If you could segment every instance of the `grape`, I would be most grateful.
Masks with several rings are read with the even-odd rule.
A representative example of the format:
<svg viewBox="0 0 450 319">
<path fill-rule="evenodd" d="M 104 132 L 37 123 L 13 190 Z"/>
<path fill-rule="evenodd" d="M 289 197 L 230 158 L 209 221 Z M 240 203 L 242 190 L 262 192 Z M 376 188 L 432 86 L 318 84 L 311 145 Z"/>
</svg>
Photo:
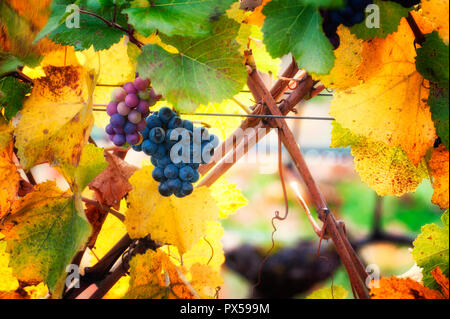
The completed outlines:
<svg viewBox="0 0 450 319">
<path fill-rule="evenodd" d="M 119 114 L 114 114 L 113 116 L 112 114 L 110 121 L 111 125 L 115 128 L 123 128 L 126 122 L 126 118 L 123 116 Z"/>
<path fill-rule="evenodd" d="M 167 182 L 164 182 L 160 184 L 158 188 L 159 191 L 162 196 L 167 197 L 171 196 L 173 193 L 168 186 Z"/>
<path fill-rule="evenodd" d="M 130 145 L 134 145 L 139 143 L 140 137 L 141 136 L 137 133 L 126 134 L 126 140 Z"/>
<path fill-rule="evenodd" d="M 133 110 L 129 113 L 128 118 L 128 119 L 131 123 L 138 124 L 142 119 L 142 115 L 137 110 Z"/>
<path fill-rule="evenodd" d="M 124 132 L 127 134 L 131 134 L 137 132 L 137 128 L 136 124 L 130 123 L 132 122 L 127 122 L 124 127 Z"/>
<path fill-rule="evenodd" d="M 152 176 L 154 180 L 158 182 L 162 182 L 166 181 L 166 177 L 164 175 L 164 169 L 163 169 L 159 167 L 155 167 L 153 171 L 152 172 Z"/>
<path fill-rule="evenodd" d="M 178 128 L 183 126 L 183 120 L 178 117 L 179 116 L 175 116 L 169 121 L 168 126 L 169 129 L 173 129 Z"/>
<path fill-rule="evenodd" d="M 131 95 L 129 94 L 136 94 L 138 93 L 138 89 L 134 86 L 134 84 L 130 82 L 129 82 L 125 84 L 123 88 L 124 88 L 124 89 L 127 93 L 127 94 Z"/>
<path fill-rule="evenodd" d="M 166 167 L 172 163 L 170 157 L 168 156 L 166 156 L 161 159 L 157 160 L 157 166 L 161 168 L 165 168 Z"/>
<path fill-rule="evenodd" d="M 199 180 L 200 176 L 197 170 L 194 170 L 194 175 L 192 181 L 191 179 L 191 183 L 195 183 Z"/>
<path fill-rule="evenodd" d="M 105 129 L 105 130 L 108 135 L 113 135 L 117 133 L 115 131 L 111 124 L 108 124 Z"/>
<path fill-rule="evenodd" d="M 188 166 L 185 166 L 179 170 L 179 176 L 182 181 L 188 182 L 193 180 L 194 178 L 194 170 L 192 167 Z"/>
<path fill-rule="evenodd" d="M 192 184 L 188 182 L 183 182 L 182 184 L 182 188 L 181 190 L 184 195 L 185 196 L 186 196 L 190 195 L 193 191 L 193 189 L 194 189 Z"/>
<path fill-rule="evenodd" d="M 174 179 L 170 179 L 167 181 L 167 185 L 172 192 L 175 193 L 176 193 L 180 192 L 182 187 L 182 183 L 180 179 L 176 178 Z"/>
<path fill-rule="evenodd" d="M 150 81 L 148 80 L 143 79 L 139 77 L 136 77 L 134 82 L 134 86 L 135 86 L 137 90 L 142 91 L 146 90 L 148 86 Z"/>
<path fill-rule="evenodd" d="M 110 141 L 113 141 L 115 134 L 108 134 L 108 139 L 109 137 Z"/>
<path fill-rule="evenodd" d="M 151 129 L 149 133 L 149 139 L 154 143 L 159 144 L 163 142 L 165 138 L 165 134 L 164 130 L 160 127 L 156 127 L 152 129 Z"/>
<path fill-rule="evenodd" d="M 141 133 L 144 139 L 144 140 L 148 139 L 149 133 L 150 131 L 148 127 L 146 127 Z"/>
<path fill-rule="evenodd" d="M 178 177 L 178 169 L 175 164 L 170 164 L 164 169 L 164 173 L 165 177 L 169 179 L 173 179 Z"/>
<path fill-rule="evenodd" d="M 123 146 L 126 142 L 126 137 L 124 135 L 120 134 L 116 134 L 113 138 L 113 141 L 115 145 L 119 146 Z"/>
<path fill-rule="evenodd" d="M 126 102 L 120 102 L 117 107 L 117 112 L 121 115 L 126 116 L 130 113 L 131 109 L 124 103 Z"/>
<path fill-rule="evenodd" d="M 124 101 L 125 97 L 126 97 L 127 93 L 123 88 L 117 88 L 112 92 L 111 99 L 114 102 L 118 103 L 122 101 Z"/>
<path fill-rule="evenodd" d="M 158 115 L 161 121 L 165 124 L 167 124 L 170 120 L 175 114 L 171 109 L 167 107 L 164 107 L 160 109 Z"/>
<path fill-rule="evenodd" d="M 158 148 L 158 145 L 154 143 L 153 143 L 149 140 L 144 140 L 142 144 L 142 149 L 144 153 L 150 156 L 156 153 Z"/>
<path fill-rule="evenodd" d="M 114 128 L 115 134 L 120 134 L 124 135 L 125 134 L 124 129 L 123 127 L 117 127 L 119 128 Z"/>
<path fill-rule="evenodd" d="M 155 144 L 158 145 L 157 149 L 154 155 L 153 156 L 158 159 L 162 159 L 165 155 L 166 157 L 166 147 L 165 149 L 164 145 L 160 144 Z"/>
<path fill-rule="evenodd" d="M 162 121 L 159 119 L 158 115 L 156 115 L 154 114 L 147 118 L 147 128 L 151 129 L 157 127 L 162 127 L 163 125 Z"/>
<path fill-rule="evenodd" d="M 108 105 L 106 111 L 109 116 L 111 116 L 117 113 L 117 109 L 118 105 L 116 102 L 111 101 Z"/>
<path fill-rule="evenodd" d="M 192 132 L 193 132 L 194 126 L 192 122 L 188 120 L 184 120 L 183 123 L 183 127 L 188 130 Z"/>
<path fill-rule="evenodd" d="M 138 105 L 137 104 L 136 110 L 141 113 L 144 114 L 148 112 L 149 112 L 149 106 L 148 101 L 142 100 L 141 100 Z"/>
<path fill-rule="evenodd" d="M 142 144 L 137 144 L 139 145 L 134 145 L 133 144 L 132 149 L 137 152 L 141 152 L 142 150 Z"/>
<path fill-rule="evenodd" d="M 137 126 L 137 130 L 141 132 L 143 132 L 146 128 L 146 120 L 144 118 L 135 126 Z"/>
<path fill-rule="evenodd" d="M 136 107 L 139 103 L 140 102 L 139 97 L 135 94 L 128 94 L 125 99 L 125 102 L 128 107 L 132 108 Z"/>
<path fill-rule="evenodd" d="M 150 98 L 150 92 L 148 91 L 140 91 L 138 94 L 138 95 L 141 100 L 146 100 L 147 102 Z"/>
</svg>

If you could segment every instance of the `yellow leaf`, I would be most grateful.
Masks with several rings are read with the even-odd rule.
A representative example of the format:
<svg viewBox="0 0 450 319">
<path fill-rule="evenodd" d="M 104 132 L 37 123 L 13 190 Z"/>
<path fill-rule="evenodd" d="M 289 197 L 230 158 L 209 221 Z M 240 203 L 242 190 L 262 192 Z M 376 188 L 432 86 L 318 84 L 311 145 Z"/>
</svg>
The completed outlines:
<svg viewBox="0 0 450 319">
<path fill-rule="evenodd" d="M 10 145 L 2 149 L 0 146 L 0 177 L 1 175 L 0 184 L 0 220 L 7 214 L 10 208 L 12 203 L 17 199 L 19 187 L 20 176 L 17 170 L 17 168 L 12 159 L 13 150 L 12 149 L 12 142 Z"/>
<path fill-rule="evenodd" d="M 6 121 L 0 114 L 0 149 L 3 149 L 8 147 L 13 137 L 14 128 L 13 127 L 11 123 L 11 122 Z"/>
<path fill-rule="evenodd" d="M 348 28 L 341 25 L 337 32 L 340 38 L 340 46 L 335 50 L 336 60 L 335 65 L 328 75 L 320 76 L 314 75 L 314 79 L 319 79 L 327 88 L 340 89 L 346 89 L 355 86 L 359 84 L 359 80 L 356 74 L 356 72 L 362 61 L 361 54 L 363 41 L 357 39 L 355 35 L 352 34 Z"/>
<path fill-rule="evenodd" d="M 45 71 L 48 76 L 35 80 L 31 96 L 25 101 L 24 106 L 20 113 L 20 121 L 16 128 L 16 145 L 18 149 L 18 155 L 25 170 L 43 162 L 49 162 L 57 165 L 63 162 L 77 166 L 81 152 L 88 139 L 93 124 L 92 107 L 88 102 L 89 98 L 88 88 L 92 85 L 81 67 L 58 67 L 46 66 Z"/>
<path fill-rule="evenodd" d="M 216 289 L 223 284 L 223 280 L 219 272 L 208 265 L 195 264 L 189 269 L 192 276 L 191 283 L 196 292 L 200 295 L 201 298 L 213 298 L 216 293 Z"/>
<path fill-rule="evenodd" d="M 422 13 L 428 20 L 432 22 L 439 33 L 444 42 L 448 45 L 449 41 L 449 0 L 422 0 L 421 5 Z"/>
<path fill-rule="evenodd" d="M 449 209 L 449 152 L 442 143 L 437 149 L 434 149 L 431 158 L 429 162 L 433 179 L 434 193 L 432 198 L 432 202 L 437 205 L 438 205 L 443 209 Z"/>
<path fill-rule="evenodd" d="M 152 175 L 152 166 L 147 166 L 136 172 L 130 179 L 130 182 L 133 186 L 133 190 L 128 194 L 129 208 L 126 214 L 126 224 L 128 232 L 132 238 L 141 238 L 151 234 L 151 238 L 161 245 L 168 244 L 176 246 L 182 255 L 186 252 L 206 234 L 207 226 L 207 222 L 218 218 L 219 212 L 214 199 L 206 187 L 197 188 L 190 196 L 180 199 L 173 196 L 169 198 L 161 196 L 158 191 L 158 183 L 153 180 Z"/>
<path fill-rule="evenodd" d="M 331 147 L 344 147 L 351 146 L 351 153 L 354 158 L 355 168 L 360 175 L 361 179 L 377 192 L 379 196 L 390 195 L 395 195 L 400 196 L 408 192 L 413 192 L 427 175 L 427 170 L 424 164 L 421 163 L 418 167 L 414 166 L 400 147 L 396 146 L 389 146 L 383 143 L 374 141 L 365 137 L 352 134 L 350 130 L 342 128 L 338 123 L 334 122 L 333 126 Z"/>
<path fill-rule="evenodd" d="M 0 240 L 0 279 L 1 277 L 0 284 L 0 291 L 11 291 L 16 290 L 19 286 L 17 279 L 13 275 L 13 270 L 9 266 L 10 255 L 6 251 L 6 241 Z M 1 234 L 0 238 L 1 239 Z"/>
<path fill-rule="evenodd" d="M 248 17 L 246 21 L 248 24 L 252 24 L 256 25 L 260 27 L 264 24 L 265 17 L 263 13 L 262 12 L 266 4 L 272 0 L 263 0 L 261 5 L 255 8 L 255 9 L 252 14 Z"/>
<path fill-rule="evenodd" d="M 309 299 L 346 299 L 348 294 L 347 290 L 340 286 L 332 286 L 329 288 L 323 288 L 315 291 L 310 295 L 306 298 Z"/>
<path fill-rule="evenodd" d="M 267 51 L 266 47 L 263 42 L 263 34 L 261 30 L 258 26 L 253 25 L 251 28 L 251 35 L 250 35 L 252 39 L 250 43 L 250 47 L 254 58 L 257 62 L 258 70 L 265 73 L 273 74 L 274 76 L 278 75 L 280 70 L 281 64 L 281 59 L 277 58 L 276 59 L 272 58 L 270 54 Z"/>
<path fill-rule="evenodd" d="M 224 177 L 220 177 L 210 188 L 211 194 L 215 199 L 220 212 L 220 218 L 227 218 L 231 214 L 235 213 L 237 209 L 238 209 L 248 204 L 247 200 L 242 193 L 235 184 L 229 183 Z"/>
<path fill-rule="evenodd" d="M 81 52 L 77 54 L 83 66 L 95 69 L 99 76 L 97 85 L 94 90 L 93 103 L 96 104 L 107 105 L 110 101 L 111 94 L 114 90 L 116 85 L 120 87 L 126 83 L 134 80 L 134 78 L 136 67 L 130 59 L 128 55 L 128 46 L 124 37 L 119 43 L 115 44 L 108 49 L 96 52 L 93 48 Z M 94 112 L 95 124 L 103 129 L 109 122 L 109 116 L 104 112 Z"/>
<path fill-rule="evenodd" d="M 160 250 L 156 251 L 149 250 L 144 254 L 135 255 L 130 262 L 130 286 L 125 298 L 130 299 L 193 299 L 194 296 L 189 287 L 187 287 L 180 277 L 181 270 L 176 267 L 165 253 Z"/>
<path fill-rule="evenodd" d="M 330 113 L 344 127 L 350 129 L 353 133 L 365 136 L 375 141 L 380 142 L 392 147 L 401 146 L 413 164 L 417 165 L 430 147 L 434 144 L 435 136 L 435 129 L 427 102 L 429 91 L 427 87 L 427 83 L 420 74 L 416 71 L 414 59 L 415 55 L 414 36 L 404 18 L 398 31 L 382 41 L 373 41 L 382 47 L 381 65 L 378 71 L 374 71 L 365 83 L 343 91 L 338 91 L 331 104 Z M 378 47 L 374 52 L 380 52 Z"/>
</svg>

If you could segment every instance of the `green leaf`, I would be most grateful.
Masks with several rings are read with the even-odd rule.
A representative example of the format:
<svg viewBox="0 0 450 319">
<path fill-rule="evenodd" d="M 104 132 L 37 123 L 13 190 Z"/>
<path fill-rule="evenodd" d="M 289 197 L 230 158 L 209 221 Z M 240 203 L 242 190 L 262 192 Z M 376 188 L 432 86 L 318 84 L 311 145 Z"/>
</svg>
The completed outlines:
<svg viewBox="0 0 450 319">
<path fill-rule="evenodd" d="M 89 223 L 76 207 L 81 207 L 81 203 L 70 193 L 65 193 L 58 189 L 55 182 L 47 182 L 38 186 L 36 191 L 28 194 L 14 205 L 12 214 L 5 219 L 5 226 L 2 230 L 7 241 L 7 252 L 11 254 L 9 266 L 13 269 L 13 273 L 20 281 L 31 284 L 36 284 L 43 281 L 53 293 L 53 297 L 59 297 L 64 287 L 64 279 L 66 275 L 66 267 L 72 260 L 75 255 L 85 244 L 91 232 L 91 228 Z"/>
<path fill-rule="evenodd" d="M 422 232 L 413 243 L 414 247 L 412 254 L 414 259 L 419 267 L 422 267 L 423 281 L 424 285 L 432 289 L 436 289 L 440 287 L 435 281 L 431 273 L 438 265 L 447 277 L 449 276 L 449 213 L 447 210 L 442 216 L 443 227 L 433 224 L 426 225 L 421 228 Z"/>
<path fill-rule="evenodd" d="M 146 1 L 139 0 L 132 2 L 131 8 L 122 11 L 127 14 L 131 25 L 139 32 L 146 36 L 158 31 L 170 36 L 178 35 L 183 36 L 187 36 L 192 38 L 205 36 L 211 33 L 212 28 L 211 22 L 217 20 L 230 6 L 233 0 L 199 0 L 195 1 L 189 0 L 156 0 Z"/>
<path fill-rule="evenodd" d="M 5 53 L 0 50 L 0 76 L 10 72 L 16 71 L 19 66 L 23 63 L 17 58 L 7 53 Z"/>
<path fill-rule="evenodd" d="M 31 84 L 23 82 L 14 77 L 5 77 L 0 79 L 0 109 L 3 108 L 5 109 L 5 114 L 4 114 L 7 119 L 10 119 L 16 115 L 18 111 L 22 109 L 23 102 L 26 94 L 31 93 Z"/>
<path fill-rule="evenodd" d="M 317 7 L 331 9 L 329 8 L 333 8 L 333 9 L 342 7 L 345 3 L 344 0 L 302 0 L 302 2 L 306 5 L 311 5 Z"/>
<path fill-rule="evenodd" d="M 432 82 L 437 83 L 439 86 L 448 88 L 449 84 L 449 46 L 444 44 L 437 31 L 425 35 L 425 39 L 426 39 L 421 48 L 417 49 L 416 65 L 417 69 L 421 75 Z"/>
<path fill-rule="evenodd" d="M 351 32 L 356 35 L 359 39 L 366 40 L 376 37 L 381 38 L 386 38 L 390 34 L 397 31 L 401 18 L 406 17 L 411 9 L 405 8 L 401 5 L 397 3 L 390 1 L 379 0 L 375 0 L 374 3 L 379 9 L 379 13 L 370 12 L 366 12 L 366 19 L 362 22 L 350 28 Z M 380 24 L 378 28 L 369 28 L 366 26 L 367 18 L 372 19 L 368 16 L 371 16 L 376 13 L 379 17 Z"/>
<path fill-rule="evenodd" d="M 114 20 L 114 6 L 112 1 L 103 1 L 99 2 L 86 0 L 82 1 L 58 0 L 52 2 L 52 12 L 47 24 L 36 37 L 35 42 L 43 37 L 47 35 L 55 42 L 64 45 L 69 45 L 74 46 L 75 50 L 82 50 L 89 49 L 92 45 L 96 51 L 107 49 L 116 43 L 118 43 L 125 34 L 125 32 L 110 26 L 99 18 L 84 13 L 80 13 L 80 23 L 79 27 L 68 28 L 65 20 L 72 21 L 71 15 L 74 11 L 66 9 L 69 4 L 79 3 L 80 9 L 96 14 L 111 22 Z M 116 23 L 121 26 L 127 28 L 127 17 L 119 12 L 125 8 L 126 1 L 118 1 L 116 12 Z"/>
<path fill-rule="evenodd" d="M 283 0 L 272 0 L 263 8 L 263 13 L 266 17 L 263 28 L 264 36 L 264 42 L 270 55 L 275 58 L 280 57 L 288 53 L 292 53 L 300 67 L 305 69 L 309 72 L 320 74 L 328 74 L 334 65 L 335 57 L 332 46 L 322 29 L 322 18 L 318 9 L 311 5 L 305 5 L 302 0 L 285 1 Z"/>
<path fill-rule="evenodd" d="M 334 286 L 334 285 L 329 288 L 323 288 L 315 291 L 310 295 L 306 298 L 309 299 L 346 299 L 348 294 L 347 290 L 340 286 Z"/>
<path fill-rule="evenodd" d="M 70 183 L 74 192 L 82 192 L 87 185 L 100 173 L 108 167 L 108 163 L 105 159 L 104 154 L 104 150 L 92 144 L 88 144 L 84 147 L 78 166 L 76 167 L 68 163 L 64 163 L 62 167 L 64 174 L 66 178 Z"/>
<path fill-rule="evenodd" d="M 440 88 L 432 84 L 430 91 L 428 99 L 428 105 L 430 106 L 430 110 L 432 114 L 432 118 L 436 127 L 437 135 L 441 138 L 441 142 L 449 149 L 449 88 Z"/>
<path fill-rule="evenodd" d="M 192 112 L 201 104 L 206 104 L 210 102 L 220 102 L 237 94 L 246 82 L 247 74 L 239 51 L 239 47 L 235 39 L 239 29 L 239 24 L 223 16 L 219 21 L 213 23 L 213 35 L 199 39 L 161 36 L 164 43 L 174 46 L 178 49 L 179 53 L 173 54 L 166 51 L 158 45 L 146 45 L 138 60 L 138 71 L 141 76 L 151 78 L 153 87 L 164 96 L 167 101 L 174 105 L 177 110 L 187 112 Z"/>
</svg>

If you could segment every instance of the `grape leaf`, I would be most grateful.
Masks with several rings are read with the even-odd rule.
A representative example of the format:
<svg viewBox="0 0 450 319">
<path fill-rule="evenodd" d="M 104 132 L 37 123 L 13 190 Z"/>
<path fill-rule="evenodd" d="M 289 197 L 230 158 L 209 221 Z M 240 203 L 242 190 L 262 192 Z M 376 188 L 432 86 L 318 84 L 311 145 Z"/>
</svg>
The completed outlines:
<svg viewBox="0 0 450 319">
<path fill-rule="evenodd" d="M 373 56 L 377 54 L 376 62 L 371 67 L 373 71 L 365 82 L 357 86 L 344 91 L 337 91 L 330 107 L 330 113 L 342 126 L 351 130 L 354 134 L 366 136 L 372 140 L 383 143 L 389 146 L 401 146 L 413 164 L 417 166 L 435 140 L 435 129 L 430 110 L 426 102 L 429 94 L 429 89 L 424 86 L 424 79 L 415 69 L 415 59 L 414 36 L 405 19 L 403 19 L 398 31 L 384 39 L 378 39 L 366 45 L 373 46 L 372 53 L 366 56 Z"/>
<path fill-rule="evenodd" d="M 436 128 L 437 134 L 441 139 L 441 142 L 449 149 L 449 88 L 439 88 L 435 85 L 431 85 L 430 93 L 428 100 L 428 105 L 430 106 L 430 110 L 432 114 L 432 118 Z"/>
<path fill-rule="evenodd" d="M 128 180 L 137 170 L 137 167 L 131 165 L 118 157 L 107 152 L 105 152 L 105 158 L 109 164 L 106 170 L 102 172 L 89 184 L 89 188 L 95 192 L 97 200 L 102 204 L 119 209 L 121 200 L 128 192 L 132 190 L 132 186 Z"/>
<path fill-rule="evenodd" d="M 7 53 L 5 53 L 0 50 L 0 76 L 2 76 L 7 73 L 15 71 L 22 63 L 19 59 Z"/>
<path fill-rule="evenodd" d="M 0 79 L 0 109 L 4 108 L 5 112 L 4 115 L 8 120 L 15 116 L 22 106 L 25 96 L 31 92 L 31 84 L 23 82 L 12 76 L 8 76 Z"/>
<path fill-rule="evenodd" d="M 372 299 L 443 299 L 442 294 L 438 291 L 430 289 L 424 286 L 420 283 L 409 278 L 398 278 L 393 276 L 390 278 L 381 278 L 379 281 L 379 287 L 371 288 L 370 293 Z"/>
<path fill-rule="evenodd" d="M 129 16 L 130 24 L 139 32 L 146 36 L 158 31 L 169 36 L 179 35 L 193 38 L 206 36 L 210 34 L 212 30 L 211 21 L 217 20 L 230 6 L 233 0 L 202 0 L 198 1 L 184 0 L 159 0 L 143 1 L 139 0 L 132 2 L 131 8 L 122 11 Z"/>
<path fill-rule="evenodd" d="M 133 189 L 128 196 L 129 208 L 126 214 L 126 224 L 128 232 L 132 238 L 142 238 L 150 234 L 152 239 L 161 245 L 166 244 L 170 244 L 176 246 L 182 255 L 185 253 L 205 235 L 208 221 L 216 220 L 219 216 L 219 212 L 215 201 L 206 187 L 195 189 L 192 195 L 181 199 L 162 197 L 158 191 L 158 183 L 152 179 L 152 166 L 145 166 L 134 174 L 130 179 Z"/>
<path fill-rule="evenodd" d="M 393 147 L 380 142 L 374 141 L 366 137 L 353 134 L 350 130 L 343 128 L 338 122 L 333 122 L 332 138 L 331 147 L 352 147 L 351 153 L 354 158 L 355 168 L 360 175 L 362 180 L 365 182 L 381 196 L 388 195 L 395 195 L 399 196 L 415 190 L 422 180 L 428 176 L 426 166 L 421 163 L 418 167 L 414 166 L 399 146 Z"/>
<path fill-rule="evenodd" d="M 147 45 L 143 47 L 143 51 L 138 60 L 138 71 L 141 76 L 151 78 L 153 87 L 157 92 L 162 94 L 169 103 L 173 104 L 178 111 L 192 112 L 201 104 L 207 104 L 211 102 L 220 102 L 237 94 L 244 85 L 246 80 L 247 74 L 238 50 L 238 45 L 235 40 L 240 25 L 229 18 L 222 17 L 219 21 L 213 23 L 213 35 L 198 39 L 175 37 L 169 38 L 161 35 L 162 42 L 176 47 L 180 53 L 172 54 L 157 45 Z"/>
<path fill-rule="evenodd" d="M 347 290 L 340 286 L 335 286 L 333 285 L 332 287 L 319 289 L 315 291 L 306 298 L 308 299 L 346 299 L 348 294 Z"/>
<path fill-rule="evenodd" d="M 91 144 L 87 144 L 83 149 L 79 162 L 77 166 L 73 166 L 72 164 L 63 163 L 62 170 L 66 179 L 72 187 L 72 189 L 74 192 L 82 192 L 87 185 L 97 176 L 108 167 L 108 163 L 106 161 L 104 157 L 104 150 Z"/>
<path fill-rule="evenodd" d="M 421 11 L 424 17 L 433 23 L 434 27 L 439 33 L 441 37 L 448 46 L 449 42 L 449 0 L 421 0 Z"/>
<path fill-rule="evenodd" d="M 262 12 L 266 4 L 273 0 L 262 0 L 261 4 L 255 8 L 251 14 L 245 19 L 245 22 L 249 24 L 254 25 L 261 27 L 263 26 L 265 20 L 265 16 Z"/>
<path fill-rule="evenodd" d="M 439 147 L 433 150 L 431 158 L 428 164 L 430 168 L 433 179 L 434 193 L 432 198 L 432 202 L 437 205 L 444 209 L 449 209 L 449 153 L 443 144 L 439 146 Z"/>
<path fill-rule="evenodd" d="M 70 263 L 75 254 L 82 248 L 90 235 L 91 229 L 87 220 L 77 211 L 76 206 L 82 207 L 70 192 L 63 192 L 57 188 L 55 182 L 47 182 L 37 186 L 37 191 L 28 194 L 13 205 L 12 214 L 7 217 L 1 228 L 7 242 L 7 251 L 10 255 L 10 266 L 13 270 L 13 274 L 21 281 L 30 284 L 35 284 L 44 281 L 56 297 L 60 296 L 64 287 L 64 280 L 66 273 L 66 265 Z"/>
<path fill-rule="evenodd" d="M 369 15 L 375 14 L 372 12 L 366 13 L 366 19 L 362 22 L 350 28 L 351 32 L 356 35 L 359 39 L 366 40 L 377 37 L 380 38 L 385 38 L 390 34 L 397 31 L 399 25 L 402 18 L 407 16 L 409 11 L 412 9 L 408 8 L 404 8 L 401 4 L 391 1 L 378 0 L 374 0 L 374 4 L 379 7 L 379 11 L 378 15 L 380 24 L 379 27 L 368 28 L 366 24 Z"/>
<path fill-rule="evenodd" d="M 245 198 L 240 189 L 238 189 L 236 185 L 229 182 L 223 177 L 220 177 L 214 184 L 210 186 L 211 195 L 215 198 L 220 212 L 220 218 L 227 218 L 231 214 L 235 213 L 237 209 L 247 205 L 248 203 L 247 199 Z"/>
<path fill-rule="evenodd" d="M 13 137 L 14 128 L 13 127 L 11 123 L 11 122 L 6 121 L 3 117 L 0 116 L 0 149 L 4 149 L 8 147 Z"/>
<path fill-rule="evenodd" d="M 328 9 L 333 8 L 337 8 L 342 7 L 345 3 L 345 1 L 343 0 L 302 0 L 305 5 L 313 5 L 322 8 L 326 8 Z"/>
<path fill-rule="evenodd" d="M 302 0 L 285 1 L 281 0 L 272 0 L 263 8 L 263 13 L 266 17 L 262 31 L 264 32 L 264 41 L 268 51 L 272 57 L 277 58 L 289 53 L 292 53 L 300 67 L 305 69 L 310 72 L 320 74 L 328 74 L 334 65 L 335 57 L 332 46 L 322 30 L 322 18 L 318 9 L 311 5 L 305 5 Z"/>
<path fill-rule="evenodd" d="M 447 210 L 441 217 L 443 228 L 435 224 L 429 224 L 422 227 L 421 233 L 413 243 L 414 247 L 412 251 L 412 255 L 418 266 L 423 268 L 422 272 L 424 285 L 435 290 L 438 286 L 431 273 L 438 265 L 443 272 L 448 278 L 449 274 L 449 213 Z"/>
<path fill-rule="evenodd" d="M 431 272 L 433 276 L 433 277 L 439 286 L 440 286 L 442 293 L 446 299 L 449 299 L 449 279 L 445 276 L 440 268 L 441 267 L 437 267 Z"/>
<path fill-rule="evenodd" d="M 6 241 L 0 239 L 0 276 L 2 279 L 0 282 L 0 292 L 5 291 L 12 291 L 16 290 L 19 286 L 17 279 L 13 275 L 13 269 L 8 266 L 10 258 L 10 255 L 6 251 Z"/>
<path fill-rule="evenodd" d="M 17 168 L 13 161 L 12 157 L 13 153 L 13 147 L 12 142 L 8 146 L 4 148 L 0 146 L 0 176 L 2 177 L 0 180 L 0 220 L 7 214 L 10 208 L 12 203 L 17 199 L 18 195 L 20 176 L 18 172 Z"/>
<path fill-rule="evenodd" d="M 120 41 L 125 34 L 122 30 L 110 26 L 99 18 L 86 14 L 80 12 L 80 22 L 79 27 L 67 25 L 66 19 L 71 20 L 70 14 L 75 11 L 68 10 L 68 5 L 76 3 L 78 1 L 66 0 L 57 0 L 52 2 L 52 12 L 47 24 L 41 31 L 34 41 L 36 41 L 47 35 L 54 41 L 60 44 L 73 46 L 77 50 L 89 49 L 92 45 L 96 51 L 107 49 L 116 43 Z M 98 15 L 109 21 L 113 21 L 115 11 L 116 15 L 115 22 L 122 27 L 127 27 L 127 20 L 125 15 L 120 14 L 120 11 L 125 8 L 127 1 L 118 1 L 116 11 L 112 1 L 104 1 L 100 2 L 84 0 L 77 4 L 83 9 Z"/>
<path fill-rule="evenodd" d="M 421 48 L 417 49 L 416 65 L 419 73 L 428 80 L 437 84 L 441 87 L 449 87 L 449 47 L 443 43 L 443 42 L 436 31 L 433 32 L 425 35 L 425 39 L 426 39 Z"/>
<path fill-rule="evenodd" d="M 362 61 L 361 55 L 362 49 L 362 41 L 357 39 L 354 35 L 350 33 L 349 29 L 340 25 L 337 32 L 340 38 L 340 46 L 335 50 L 336 60 L 335 65 L 328 75 L 319 76 L 317 75 L 313 75 L 314 79 L 319 79 L 328 88 L 345 89 L 359 84 L 359 80 L 356 74 L 356 72 Z"/>
<path fill-rule="evenodd" d="M 70 66 L 64 67 L 54 67 L 48 66 L 43 69 L 48 76 L 35 80 L 31 96 L 25 102 L 21 114 L 20 121 L 16 128 L 16 145 L 21 163 L 26 170 L 37 164 L 44 162 L 49 162 L 53 164 L 69 163 L 76 166 L 80 158 L 83 147 L 87 142 L 93 123 L 92 106 L 88 103 L 92 90 L 92 83 L 87 83 L 85 72 L 79 67 Z"/>
</svg>

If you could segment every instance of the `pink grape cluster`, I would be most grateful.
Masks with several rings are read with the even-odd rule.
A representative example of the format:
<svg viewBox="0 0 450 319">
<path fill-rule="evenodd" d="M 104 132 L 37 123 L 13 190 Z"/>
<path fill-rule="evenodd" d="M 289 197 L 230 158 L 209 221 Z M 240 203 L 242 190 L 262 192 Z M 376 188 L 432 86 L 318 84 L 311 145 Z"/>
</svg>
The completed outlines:
<svg viewBox="0 0 450 319">
<path fill-rule="evenodd" d="M 117 146 L 122 146 L 126 144 L 135 145 L 142 143 L 143 138 L 141 132 L 145 130 L 146 126 L 146 118 L 150 113 L 149 108 L 154 105 L 162 97 L 156 94 L 153 88 L 149 88 L 150 84 L 150 80 L 141 78 L 137 76 L 134 81 L 126 83 L 122 88 L 118 88 L 114 90 L 111 96 L 111 101 L 107 107 L 107 114 L 111 117 L 110 121 L 105 130 L 112 142 Z"/>
</svg>

